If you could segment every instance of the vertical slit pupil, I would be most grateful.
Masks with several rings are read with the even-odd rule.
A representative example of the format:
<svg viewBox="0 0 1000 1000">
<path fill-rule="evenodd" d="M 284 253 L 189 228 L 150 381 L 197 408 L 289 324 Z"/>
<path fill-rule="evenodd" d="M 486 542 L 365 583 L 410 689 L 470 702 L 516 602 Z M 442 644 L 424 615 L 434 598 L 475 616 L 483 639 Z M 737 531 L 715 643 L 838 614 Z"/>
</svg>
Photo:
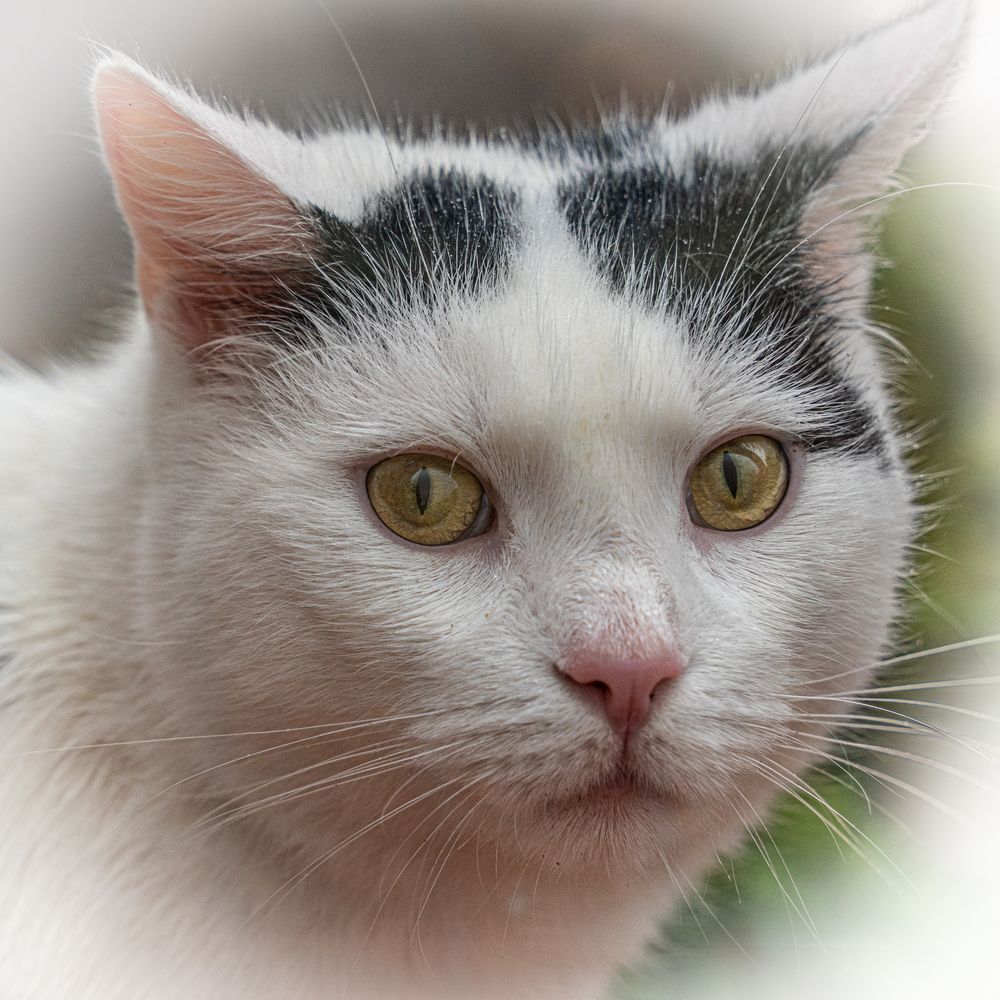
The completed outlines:
<svg viewBox="0 0 1000 1000">
<path fill-rule="evenodd" d="M 426 467 L 422 467 L 413 478 L 417 504 L 420 514 L 424 514 L 429 503 L 431 492 L 431 479 L 430 474 Z"/>
<path fill-rule="evenodd" d="M 723 476 L 727 487 L 734 500 L 737 495 L 739 483 L 738 466 L 736 461 L 732 454 L 727 451 L 723 455 L 722 466 Z"/>
</svg>

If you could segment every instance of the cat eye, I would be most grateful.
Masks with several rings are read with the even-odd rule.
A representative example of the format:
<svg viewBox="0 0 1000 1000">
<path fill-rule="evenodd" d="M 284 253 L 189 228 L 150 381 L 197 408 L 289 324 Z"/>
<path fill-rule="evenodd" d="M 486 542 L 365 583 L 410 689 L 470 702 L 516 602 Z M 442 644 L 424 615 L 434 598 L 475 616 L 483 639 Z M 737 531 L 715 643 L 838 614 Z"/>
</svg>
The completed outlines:
<svg viewBox="0 0 1000 1000">
<path fill-rule="evenodd" d="M 366 481 L 367 492 L 374 511 L 385 526 L 396 535 L 417 544 L 431 546 L 445 545 L 481 534 L 489 528 L 492 514 L 490 503 L 481 483 L 474 474 L 452 461 L 435 455 L 414 453 L 399 455 L 382 461 L 369 470 Z"/>
<path fill-rule="evenodd" d="M 771 438 L 760 435 L 746 435 L 724 443 L 706 454 L 697 464 L 691 473 L 688 485 L 688 506 L 694 520 L 701 525 L 723 531 L 737 531 L 750 528 L 767 520 L 779 507 L 787 490 L 789 474 L 787 457 L 781 445 Z"/>
</svg>

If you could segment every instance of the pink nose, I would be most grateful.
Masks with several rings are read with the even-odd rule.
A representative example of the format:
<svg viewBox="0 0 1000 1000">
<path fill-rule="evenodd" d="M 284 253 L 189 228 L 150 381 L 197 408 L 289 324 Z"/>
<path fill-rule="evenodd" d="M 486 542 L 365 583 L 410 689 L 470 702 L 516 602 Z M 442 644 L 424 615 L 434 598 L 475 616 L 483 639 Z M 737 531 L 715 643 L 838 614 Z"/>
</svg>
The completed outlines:
<svg viewBox="0 0 1000 1000">
<path fill-rule="evenodd" d="M 569 659 L 561 668 L 566 675 L 578 684 L 601 696 L 604 711 L 612 727 L 617 734 L 625 736 L 638 730 L 647 720 L 654 691 L 663 682 L 676 679 L 682 671 L 682 663 L 675 652 L 662 652 L 652 656 L 637 658 L 598 657 L 589 652 Z"/>
</svg>

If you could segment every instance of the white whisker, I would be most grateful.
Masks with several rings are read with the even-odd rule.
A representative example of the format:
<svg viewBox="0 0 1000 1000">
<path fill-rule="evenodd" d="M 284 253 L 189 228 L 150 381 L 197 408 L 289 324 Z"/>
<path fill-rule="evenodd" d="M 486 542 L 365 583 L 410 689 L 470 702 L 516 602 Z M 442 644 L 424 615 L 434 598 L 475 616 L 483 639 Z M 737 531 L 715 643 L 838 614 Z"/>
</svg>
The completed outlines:
<svg viewBox="0 0 1000 1000">
<path fill-rule="evenodd" d="M 332 733 L 345 732 L 381 724 L 419 719 L 442 714 L 445 710 L 440 709 L 385 718 L 372 718 L 349 722 L 326 723 L 273 729 L 133 739 L 33 749 L 0 755 L 0 760 L 40 755 L 136 746 L 155 745 L 189 741 L 214 740 L 256 737 L 322 730 Z"/>
</svg>

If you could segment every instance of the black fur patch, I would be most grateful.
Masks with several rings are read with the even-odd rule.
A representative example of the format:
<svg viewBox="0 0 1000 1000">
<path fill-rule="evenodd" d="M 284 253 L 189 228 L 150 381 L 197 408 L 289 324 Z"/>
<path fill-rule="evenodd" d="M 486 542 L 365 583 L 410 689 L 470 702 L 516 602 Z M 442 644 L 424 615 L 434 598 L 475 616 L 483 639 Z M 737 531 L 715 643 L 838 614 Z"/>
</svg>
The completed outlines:
<svg viewBox="0 0 1000 1000">
<path fill-rule="evenodd" d="M 882 453 L 885 445 L 875 415 L 834 366 L 838 313 L 835 293 L 819 285 L 809 272 L 809 244 L 800 246 L 803 207 L 809 195 L 825 182 L 857 137 L 831 150 L 800 147 L 780 155 L 777 149 L 764 150 L 751 164 L 726 164 L 700 154 L 682 175 L 665 166 L 615 163 L 595 167 L 559 189 L 559 201 L 571 228 L 597 268 L 616 291 L 677 314 L 697 335 L 758 345 L 761 353 L 779 360 L 800 385 L 820 388 L 839 419 L 827 434 L 810 439 L 811 447 Z"/>
<path fill-rule="evenodd" d="M 642 146 L 649 134 L 649 122 L 623 115 L 608 119 L 599 126 L 580 125 L 575 123 L 563 128 L 556 123 L 544 123 L 519 134 L 519 145 L 525 151 L 537 153 L 547 162 L 565 163 L 577 158 L 595 164 L 610 164 L 634 155 Z"/>
<path fill-rule="evenodd" d="M 312 208 L 309 213 L 319 234 L 323 255 L 321 266 L 327 279 L 317 290 L 327 311 L 341 322 L 348 322 L 352 314 L 390 302 L 402 307 L 433 303 L 441 292 L 475 297 L 494 287 L 507 276 L 520 229 L 517 194 L 484 177 L 472 177 L 453 170 L 419 174 L 377 197 L 359 223 L 347 224 L 322 209 Z"/>
</svg>

